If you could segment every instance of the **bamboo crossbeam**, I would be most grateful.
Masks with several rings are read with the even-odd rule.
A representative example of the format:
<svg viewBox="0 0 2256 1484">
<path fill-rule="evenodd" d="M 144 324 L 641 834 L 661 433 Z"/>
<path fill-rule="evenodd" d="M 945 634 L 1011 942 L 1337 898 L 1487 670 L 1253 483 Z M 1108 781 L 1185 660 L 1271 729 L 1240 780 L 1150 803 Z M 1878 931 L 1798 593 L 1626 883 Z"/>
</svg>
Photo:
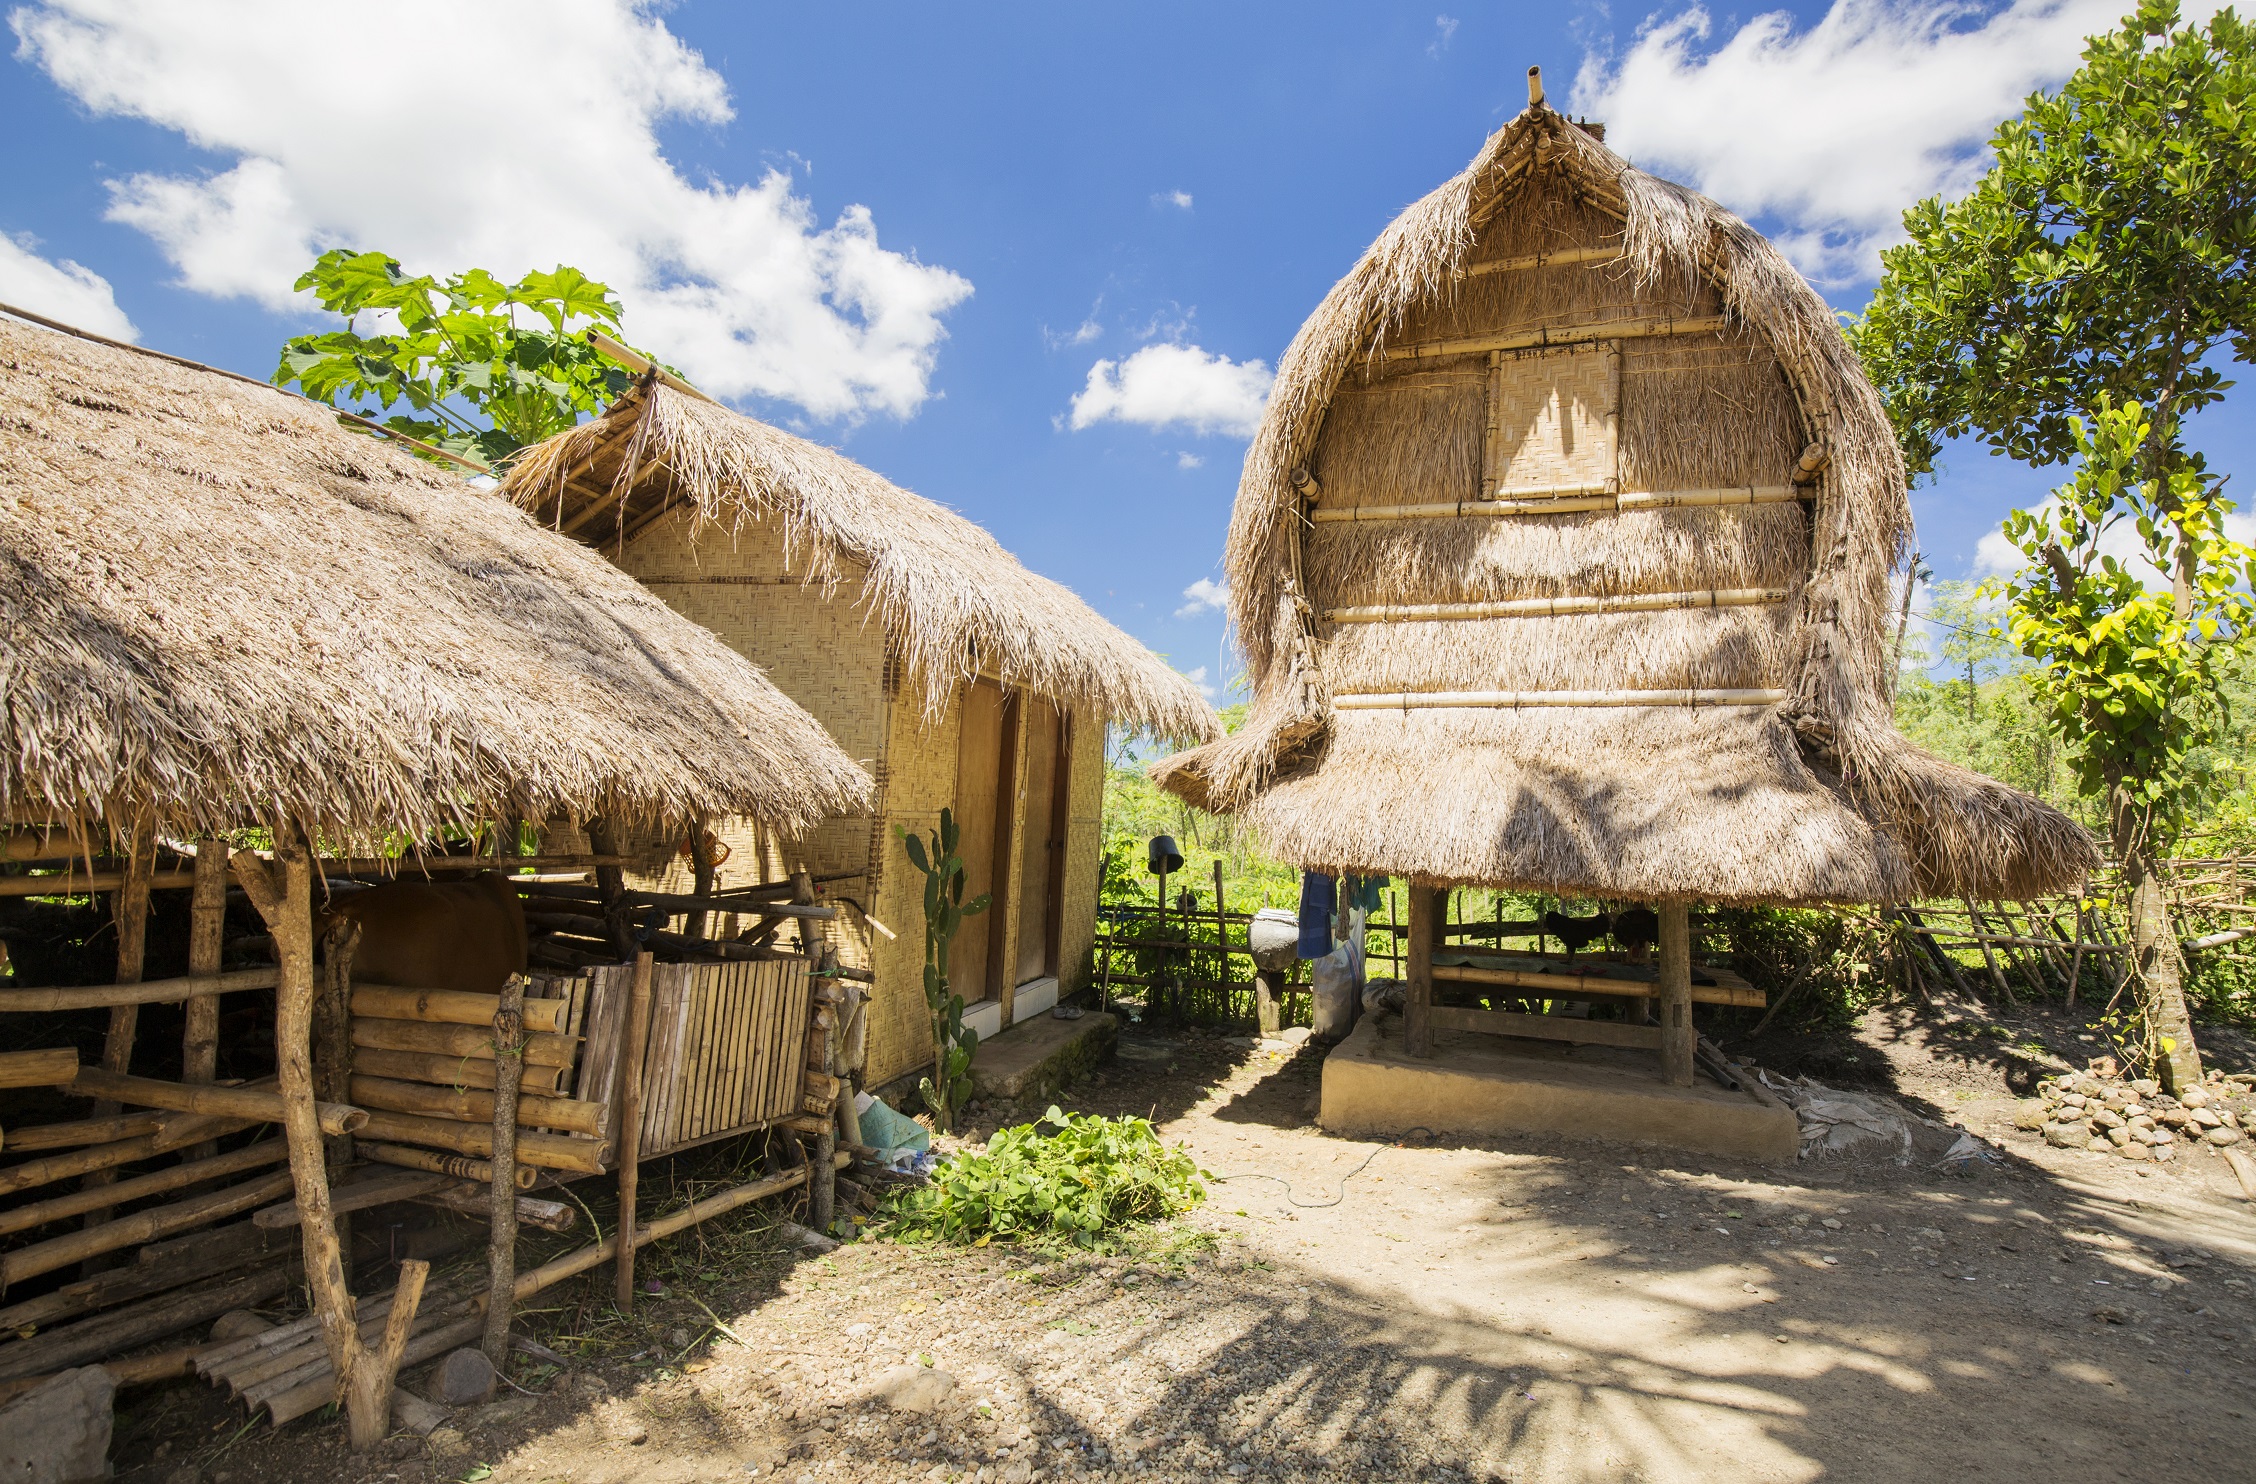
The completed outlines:
<svg viewBox="0 0 2256 1484">
<path fill-rule="evenodd" d="M 352 1044 L 357 1048 L 416 1052 L 442 1056 L 493 1060 L 494 1050 L 490 1027 L 438 1024 L 355 1015 L 351 1029 Z M 574 1063 L 577 1038 L 551 1034 L 528 1036 L 524 1055 L 527 1065 L 565 1067 Z"/>
<path fill-rule="evenodd" d="M 1594 995 L 1652 998 L 1659 992 L 1652 981 L 1481 968 L 1472 966 L 1436 964 L 1431 972 L 1436 980 L 1544 991 L 1546 997 L 1571 999 Z M 1750 1008 L 1763 1008 L 1768 1001 L 1762 990 L 1718 984 L 1693 984 L 1691 997 L 1695 1003 Z"/>
<path fill-rule="evenodd" d="M 1585 345 L 1607 340 L 1670 337 L 1717 333 L 1727 329 L 1727 317 L 1719 315 L 1688 317 L 1654 317 L 1627 319 L 1600 324 L 1542 328 L 1530 331 L 1462 337 L 1390 347 L 1383 353 L 1386 361 L 1414 361 L 1488 352 Z"/>
<path fill-rule="evenodd" d="M 120 870 L 78 874 L 59 873 L 55 874 L 0 877 L 0 897 L 71 896 L 118 890 L 124 885 L 126 873 Z M 193 885 L 191 870 L 156 871 L 147 878 L 151 889 L 184 889 Z"/>
<path fill-rule="evenodd" d="M 468 1215 L 490 1219 L 493 1208 L 492 1191 L 467 1183 L 454 1183 L 437 1188 L 411 1198 L 417 1203 L 434 1206 Z M 567 1203 L 519 1195 L 514 1198 L 513 1207 L 518 1221 L 556 1232 L 567 1232 L 577 1225 L 578 1209 Z"/>
<path fill-rule="evenodd" d="M 492 1122 L 496 1096 L 492 1090 L 446 1088 L 413 1081 L 395 1080 L 355 1073 L 349 1084 L 355 1105 L 375 1110 L 442 1118 L 460 1122 Z M 602 1107 L 582 1100 L 521 1093 L 518 1098 L 520 1123 L 593 1137 L 601 1137 Z"/>
<path fill-rule="evenodd" d="M 89 1187 L 40 1201 L 0 1210 L 0 1235 L 8 1235 L 141 1198 L 280 1163 L 287 1158 L 287 1147 L 281 1140 L 268 1140 L 205 1159 L 191 1161 L 104 1186 Z"/>
<path fill-rule="evenodd" d="M 444 1149 L 481 1159 L 490 1159 L 494 1140 L 491 1125 L 372 1110 L 362 1131 L 371 1140 Z M 603 1173 L 612 1148 L 607 1141 L 526 1132 L 519 1135 L 517 1157 L 521 1163 L 583 1174 Z"/>
<path fill-rule="evenodd" d="M 1477 620 L 1524 617 L 1555 617 L 1772 605 L 1784 602 L 1789 594 L 1785 588 L 1750 588 L 1591 596 L 1534 598 L 1481 602 L 1350 607 L 1327 610 L 1323 616 L 1327 622 L 1347 624 Z"/>
<path fill-rule="evenodd" d="M 67 1047 L 0 1053 L 0 1088 L 42 1087 L 47 1086 L 68 1087 L 80 1073 L 77 1049 Z"/>
<path fill-rule="evenodd" d="M 4 1148 L 11 1154 L 110 1143 L 144 1137 L 157 1132 L 162 1127 L 163 1115 L 154 1113 L 142 1113 L 105 1118 L 69 1121 L 40 1125 L 19 1126 L 6 1131 Z"/>
<path fill-rule="evenodd" d="M 1601 487 L 1585 485 L 1503 492 L 1501 496 L 1447 502 L 1319 507 L 1311 513 L 1316 523 L 1543 515 L 1795 503 L 1808 498 L 1808 491 L 1791 485 L 1715 487 L 1670 491 L 1628 491 L 1612 494 Z"/>
<path fill-rule="evenodd" d="M 363 1074 L 396 1080 L 426 1083 L 443 1088 L 493 1088 L 495 1063 L 491 1057 L 482 1058 L 358 1047 L 354 1055 L 354 1070 Z M 522 1083 L 524 1090 L 546 1094 L 556 1091 L 565 1068 L 557 1066 L 526 1066 Z"/>
<path fill-rule="evenodd" d="M 156 1134 L 58 1153 L 0 1168 L 0 1195 L 142 1160 L 243 1129 L 266 1119 L 231 1119 L 200 1115 L 176 1115 L 166 1118 Z"/>
<path fill-rule="evenodd" d="M 342 1214 L 415 1199 L 444 1184 L 446 1177 L 433 1172 L 388 1168 L 347 1184 L 331 1188 L 330 1205 L 331 1214 Z M 295 1198 L 260 1210 L 252 1215 L 253 1224 L 263 1230 L 281 1230 L 297 1227 L 302 1219 Z"/>
<path fill-rule="evenodd" d="M 1431 709 L 1646 708 L 1754 707 L 1780 704 L 1790 697 L 1785 689 L 1684 689 L 1580 691 L 1486 691 L 1342 694 L 1332 698 L 1336 710 L 1405 711 Z"/>
<path fill-rule="evenodd" d="M 95 1068 L 80 1068 L 72 1085 L 74 1093 L 126 1104 L 266 1122 L 280 1122 L 284 1116 L 281 1093 L 254 1088 L 183 1084 L 110 1072 Z M 356 1132 L 366 1119 L 361 1110 L 344 1104 L 315 1103 L 315 1113 L 323 1133 L 333 1136 Z"/>
<path fill-rule="evenodd" d="M 9 1380 L 48 1373 L 78 1365 L 97 1363 L 210 1320 L 231 1310 L 250 1308 L 272 1300 L 293 1285 L 295 1274 L 287 1262 L 273 1261 L 259 1269 L 195 1288 L 176 1278 L 174 1289 L 77 1323 L 47 1330 L 0 1350 L 0 1377 Z"/>
<path fill-rule="evenodd" d="M 239 991 L 273 988 L 277 982 L 277 969 L 266 967 L 208 976 L 189 976 L 122 984 L 0 990 L 0 1013 L 41 1013 L 121 1006 L 181 1002 L 200 996 Z"/>
<path fill-rule="evenodd" d="M 378 1144 L 362 1141 L 356 1145 L 356 1153 L 364 1159 L 398 1168 L 423 1171 L 491 1186 L 494 1172 L 490 1161 L 448 1152 L 397 1145 Z M 530 1189 L 540 1179 L 538 1170 L 520 1161 L 515 1173 L 515 1183 L 519 1190 Z"/>
<path fill-rule="evenodd" d="M 171 1205 L 149 1208 L 95 1227 L 88 1227 L 0 1255 L 0 1291 L 35 1276 L 75 1264 L 87 1258 L 209 1224 L 260 1206 L 292 1188 L 292 1175 L 284 1169 L 250 1183 L 207 1194 Z"/>
<path fill-rule="evenodd" d="M 1470 277 L 1496 273 L 1526 271 L 1550 267 L 1593 265 L 1618 261 L 1626 256 L 1626 249 L 1619 243 L 1560 249 L 1545 253 L 1523 255 L 1469 264 L 1463 271 Z"/>
<path fill-rule="evenodd" d="M 350 1008 L 356 1016 L 473 1026 L 490 1026 L 501 999 L 498 995 L 355 984 Z M 525 1023 L 527 1030 L 558 1035 L 564 1031 L 565 1001 L 530 999 L 525 1002 Z"/>
<path fill-rule="evenodd" d="M 1481 1033 L 1582 1044 L 1604 1045 L 1634 1049 L 1659 1050 L 1663 1040 L 1661 1027 L 1553 1016 L 1434 1005 L 1428 1012 L 1434 1029 Z M 1436 977 L 1447 977 L 1437 968 Z"/>
</svg>

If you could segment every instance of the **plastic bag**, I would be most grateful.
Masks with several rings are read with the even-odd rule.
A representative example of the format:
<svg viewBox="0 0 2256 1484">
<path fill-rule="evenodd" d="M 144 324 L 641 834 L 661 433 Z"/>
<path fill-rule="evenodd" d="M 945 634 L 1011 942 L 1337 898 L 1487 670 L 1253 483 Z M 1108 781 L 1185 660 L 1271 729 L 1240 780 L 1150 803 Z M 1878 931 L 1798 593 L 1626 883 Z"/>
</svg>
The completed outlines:
<svg viewBox="0 0 2256 1484">
<path fill-rule="evenodd" d="M 1329 1040 L 1337 1040 L 1346 1036 L 1353 1025 L 1358 1006 L 1357 957 L 1350 943 L 1341 943 L 1329 955 L 1309 961 L 1312 996 L 1312 1035 Z"/>
<path fill-rule="evenodd" d="M 906 1150 L 920 1154 L 930 1151 L 931 1135 L 924 1126 L 894 1110 L 865 1091 L 856 1096 L 856 1107 L 865 1144 L 880 1151 L 881 1158 L 895 1151 Z"/>
</svg>

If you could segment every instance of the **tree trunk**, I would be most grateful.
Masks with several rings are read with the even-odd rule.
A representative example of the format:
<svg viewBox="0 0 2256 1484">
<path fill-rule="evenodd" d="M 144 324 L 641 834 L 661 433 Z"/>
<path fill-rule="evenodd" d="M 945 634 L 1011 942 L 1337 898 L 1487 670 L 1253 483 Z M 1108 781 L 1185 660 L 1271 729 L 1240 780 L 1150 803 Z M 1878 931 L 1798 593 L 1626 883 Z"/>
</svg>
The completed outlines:
<svg viewBox="0 0 2256 1484">
<path fill-rule="evenodd" d="M 505 983 L 493 1022 L 496 1058 L 496 1086 L 493 1099 L 493 1144 L 489 1238 L 489 1290 L 483 1351 L 498 1371 L 506 1368 L 516 1268 L 517 1212 L 515 1197 L 518 1096 L 524 1045 L 524 979 L 513 974 Z"/>
<path fill-rule="evenodd" d="M 2130 967 L 2155 1053 L 2155 1074 L 2173 1095 L 2201 1084 L 2203 1070 L 2183 992 L 2183 960 L 2163 892 L 2146 816 L 2130 804 L 2119 786 L 2110 790 L 2112 835 L 2131 897 L 2129 912 Z"/>
</svg>

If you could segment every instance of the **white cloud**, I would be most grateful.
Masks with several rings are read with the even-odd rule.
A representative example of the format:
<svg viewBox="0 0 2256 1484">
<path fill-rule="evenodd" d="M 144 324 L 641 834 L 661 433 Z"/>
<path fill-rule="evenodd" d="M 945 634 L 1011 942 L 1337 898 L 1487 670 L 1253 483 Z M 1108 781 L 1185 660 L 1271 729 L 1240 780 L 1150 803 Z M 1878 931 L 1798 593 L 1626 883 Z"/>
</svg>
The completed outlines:
<svg viewBox="0 0 2256 1484">
<path fill-rule="evenodd" d="M 1784 11 L 1757 15 L 1712 47 L 1713 20 L 1699 3 L 1647 21 L 1625 53 L 1585 56 L 1573 90 L 1572 109 L 1606 121 L 1609 144 L 1647 168 L 1685 179 L 1741 214 L 1768 216 L 1784 227 L 1774 238 L 1805 272 L 1822 282 L 1849 283 L 1876 277 L 1878 248 L 1900 238 L 1900 214 L 1922 196 L 1963 192 L 1987 165 L 1984 145 L 1998 122 L 2018 111 L 2027 93 L 2062 80 L 2076 67 L 2085 37 L 2117 27 L 2126 0 L 2016 0 L 1995 11 L 1967 0 L 1837 0 L 1820 21 L 1801 31 Z"/>
<path fill-rule="evenodd" d="M 1177 619 L 1195 616 L 1203 612 L 1224 610 L 1229 600 L 1229 590 L 1226 582 L 1222 583 L 1202 578 L 1185 588 L 1181 594 L 1187 601 L 1174 612 Z"/>
<path fill-rule="evenodd" d="M 1428 56 L 1437 58 L 1449 48 L 1459 27 L 1460 20 L 1445 14 L 1435 16 L 1436 35 L 1427 48 Z"/>
<path fill-rule="evenodd" d="M 45 0 L 10 13 L 20 52 L 93 112 L 146 119 L 228 162 L 210 174 L 143 174 L 112 182 L 112 218 L 150 235 L 193 291 L 303 309 L 289 287 L 318 251 L 334 245 L 388 251 L 418 272 L 483 266 L 507 277 L 567 262 L 612 285 L 628 305 L 627 331 L 717 395 L 787 400 L 819 418 L 912 414 L 926 397 L 945 312 L 972 292 L 964 278 L 881 246 L 870 211 L 851 205 L 825 226 L 782 168 L 750 184 L 688 179 L 661 153 L 656 130 L 668 120 L 722 127 L 733 117 L 724 79 L 667 29 L 655 6 L 631 0 L 498 0 L 473 6 L 400 0 L 384 12 L 390 35 L 444 41 L 373 56 L 361 11 L 280 0 L 219 0 L 195 6 L 135 5 L 123 0 Z"/>
<path fill-rule="evenodd" d="M 72 260 L 49 261 L 37 254 L 35 238 L 12 238 L 0 232 L 0 301 L 82 329 L 123 341 L 137 340 L 138 331 L 116 302 L 111 285 L 104 278 Z"/>
<path fill-rule="evenodd" d="M 1155 343 L 1120 361 L 1101 359 L 1091 367 L 1085 388 L 1071 400 L 1071 426 L 1078 431 L 1108 419 L 1156 428 L 1179 426 L 1197 434 L 1222 433 L 1249 437 L 1259 422 L 1273 375 L 1263 361 L 1231 362 L 1225 355 L 1210 355 L 1195 345 Z"/>
<path fill-rule="evenodd" d="M 1208 667 L 1201 666 L 1184 673 L 1184 676 L 1203 697 L 1211 703 L 1217 699 L 1219 693 L 1217 687 L 1208 681 Z"/>
<path fill-rule="evenodd" d="M 2106 528 L 2098 541 L 2100 552 L 2122 561 L 2146 587 L 2158 590 L 2170 586 L 2172 580 L 2144 558 L 2144 546 L 2132 521 L 2121 520 Z M 2029 565 L 2020 550 L 2005 537 L 2001 524 L 1978 540 L 1974 563 L 1974 575 L 1978 578 L 2008 575 L 2022 570 Z M 2227 514 L 2223 520 L 2225 534 L 2234 541 L 2256 545 L 2256 516 L 2244 511 Z M 2032 513 L 2047 514 L 2058 508 L 2058 496 L 2050 496 L 2030 509 Z"/>
<path fill-rule="evenodd" d="M 1203 465 L 1204 459 L 1193 451 L 1183 450 L 1177 453 L 1177 468 L 1185 470 L 1196 469 Z"/>
<path fill-rule="evenodd" d="M 1178 189 L 1171 191 L 1156 193 L 1151 198 L 1154 206 L 1166 206 L 1188 211 L 1193 209 L 1194 199 L 1191 193 Z"/>
<path fill-rule="evenodd" d="M 1055 332 L 1044 326 L 1042 333 L 1045 345 L 1052 350 L 1086 344 L 1100 338 L 1103 332 L 1103 327 L 1093 314 L 1086 318 L 1074 329 L 1068 332 Z"/>
</svg>

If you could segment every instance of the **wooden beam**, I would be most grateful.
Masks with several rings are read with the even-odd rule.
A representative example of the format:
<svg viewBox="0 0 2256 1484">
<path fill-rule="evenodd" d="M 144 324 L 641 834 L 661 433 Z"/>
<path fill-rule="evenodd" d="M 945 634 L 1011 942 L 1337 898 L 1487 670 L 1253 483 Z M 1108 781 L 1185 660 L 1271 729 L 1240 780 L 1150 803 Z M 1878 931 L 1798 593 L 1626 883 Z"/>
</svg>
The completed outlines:
<svg viewBox="0 0 2256 1484">
<path fill-rule="evenodd" d="M 112 871 L 0 877 L 0 897 L 23 897 L 74 896 L 121 889 L 126 884 L 127 872 Z M 148 889 L 185 889 L 193 884 L 191 870 L 154 871 L 146 878 Z"/>
<path fill-rule="evenodd" d="M 1661 1048 L 1662 1033 L 1659 1027 L 1545 1015 L 1438 1006 L 1430 1011 L 1436 1029 L 1464 1031 L 1573 1043 L 1656 1050 Z"/>
<path fill-rule="evenodd" d="M 1794 503 L 1811 498 L 1808 489 L 1791 485 L 1710 487 L 1671 491 L 1605 491 L 1602 485 L 1501 491 L 1489 498 L 1404 504 L 1319 507 L 1311 514 L 1315 523 L 1352 523 L 1402 520 L 1541 515 Z"/>
<path fill-rule="evenodd" d="M 636 957 L 624 1029 L 619 1039 L 619 1062 L 613 1080 L 619 1111 L 614 1124 L 618 1141 L 618 1222 L 615 1246 L 615 1299 L 622 1312 L 632 1311 L 638 1170 L 640 1146 L 642 1075 L 649 1026 L 654 959 L 647 950 Z"/>
<path fill-rule="evenodd" d="M 1659 992 L 1656 982 L 1571 974 L 1497 969 L 1460 965 L 1438 965 L 1433 971 L 1436 980 L 1536 990 L 1547 998 L 1579 999 L 1592 995 L 1652 998 Z M 1763 1008 L 1768 1002 L 1762 990 L 1725 984 L 1694 985 L 1690 988 L 1693 1002 L 1745 1008 Z"/>
<path fill-rule="evenodd" d="M 1404 1045 L 1409 1056 L 1432 1057 L 1434 1049 L 1433 990 L 1435 975 L 1433 955 L 1438 933 L 1438 889 L 1412 880 L 1408 885 L 1408 934 L 1405 972 Z"/>
<path fill-rule="evenodd" d="M 1468 277 L 1498 273 L 1528 271 L 1551 267 L 1590 266 L 1617 261 L 1626 256 L 1626 248 L 1617 242 L 1595 246 L 1558 249 L 1549 252 L 1523 255 L 1468 264 L 1464 271 Z"/>
<path fill-rule="evenodd" d="M 1502 600 L 1487 602 L 1363 606 L 1329 609 L 1322 615 L 1327 622 L 1344 624 L 1479 620 L 1524 617 L 1560 617 L 1625 613 L 1715 609 L 1779 604 L 1785 602 L 1789 592 L 1783 588 L 1749 588 Z"/>
<path fill-rule="evenodd" d="M 1334 709 L 1399 711 L 1443 709 L 1599 708 L 1628 707 L 1700 708 L 1769 706 L 1782 703 L 1790 697 L 1785 689 L 1656 689 L 1648 690 L 1576 691 L 1487 691 L 1341 694 L 1333 698 Z"/>
<path fill-rule="evenodd" d="M 1537 330 L 1446 339 L 1391 347 L 1383 353 L 1387 361 L 1414 361 L 1488 352 L 1587 345 L 1607 340 L 1669 337 L 1719 333 L 1730 323 L 1724 315 L 1687 317 L 1651 317 L 1588 325 L 1543 328 Z"/>
<path fill-rule="evenodd" d="M 1697 1034 L 1692 1021 L 1692 996 L 1688 910 L 1684 903 L 1661 903 L 1654 908 L 1658 918 L 1658 978 L 1663 1081 L 1673 1086 L 1688 1087 L 1693 1084 Z"/>
<path fill-rule="evenodd" d="M 39 1013 L 187 1001 L 193 1004 L 226 992 L 274 988 L 277 982 L 277 969 L 265 968 L 119 984 L 0 990 L 0 1013 Z M 186 1079 L 207 1083 L 212 1080 L 208 1063 L 203 1077 Z"/>
</svg>

